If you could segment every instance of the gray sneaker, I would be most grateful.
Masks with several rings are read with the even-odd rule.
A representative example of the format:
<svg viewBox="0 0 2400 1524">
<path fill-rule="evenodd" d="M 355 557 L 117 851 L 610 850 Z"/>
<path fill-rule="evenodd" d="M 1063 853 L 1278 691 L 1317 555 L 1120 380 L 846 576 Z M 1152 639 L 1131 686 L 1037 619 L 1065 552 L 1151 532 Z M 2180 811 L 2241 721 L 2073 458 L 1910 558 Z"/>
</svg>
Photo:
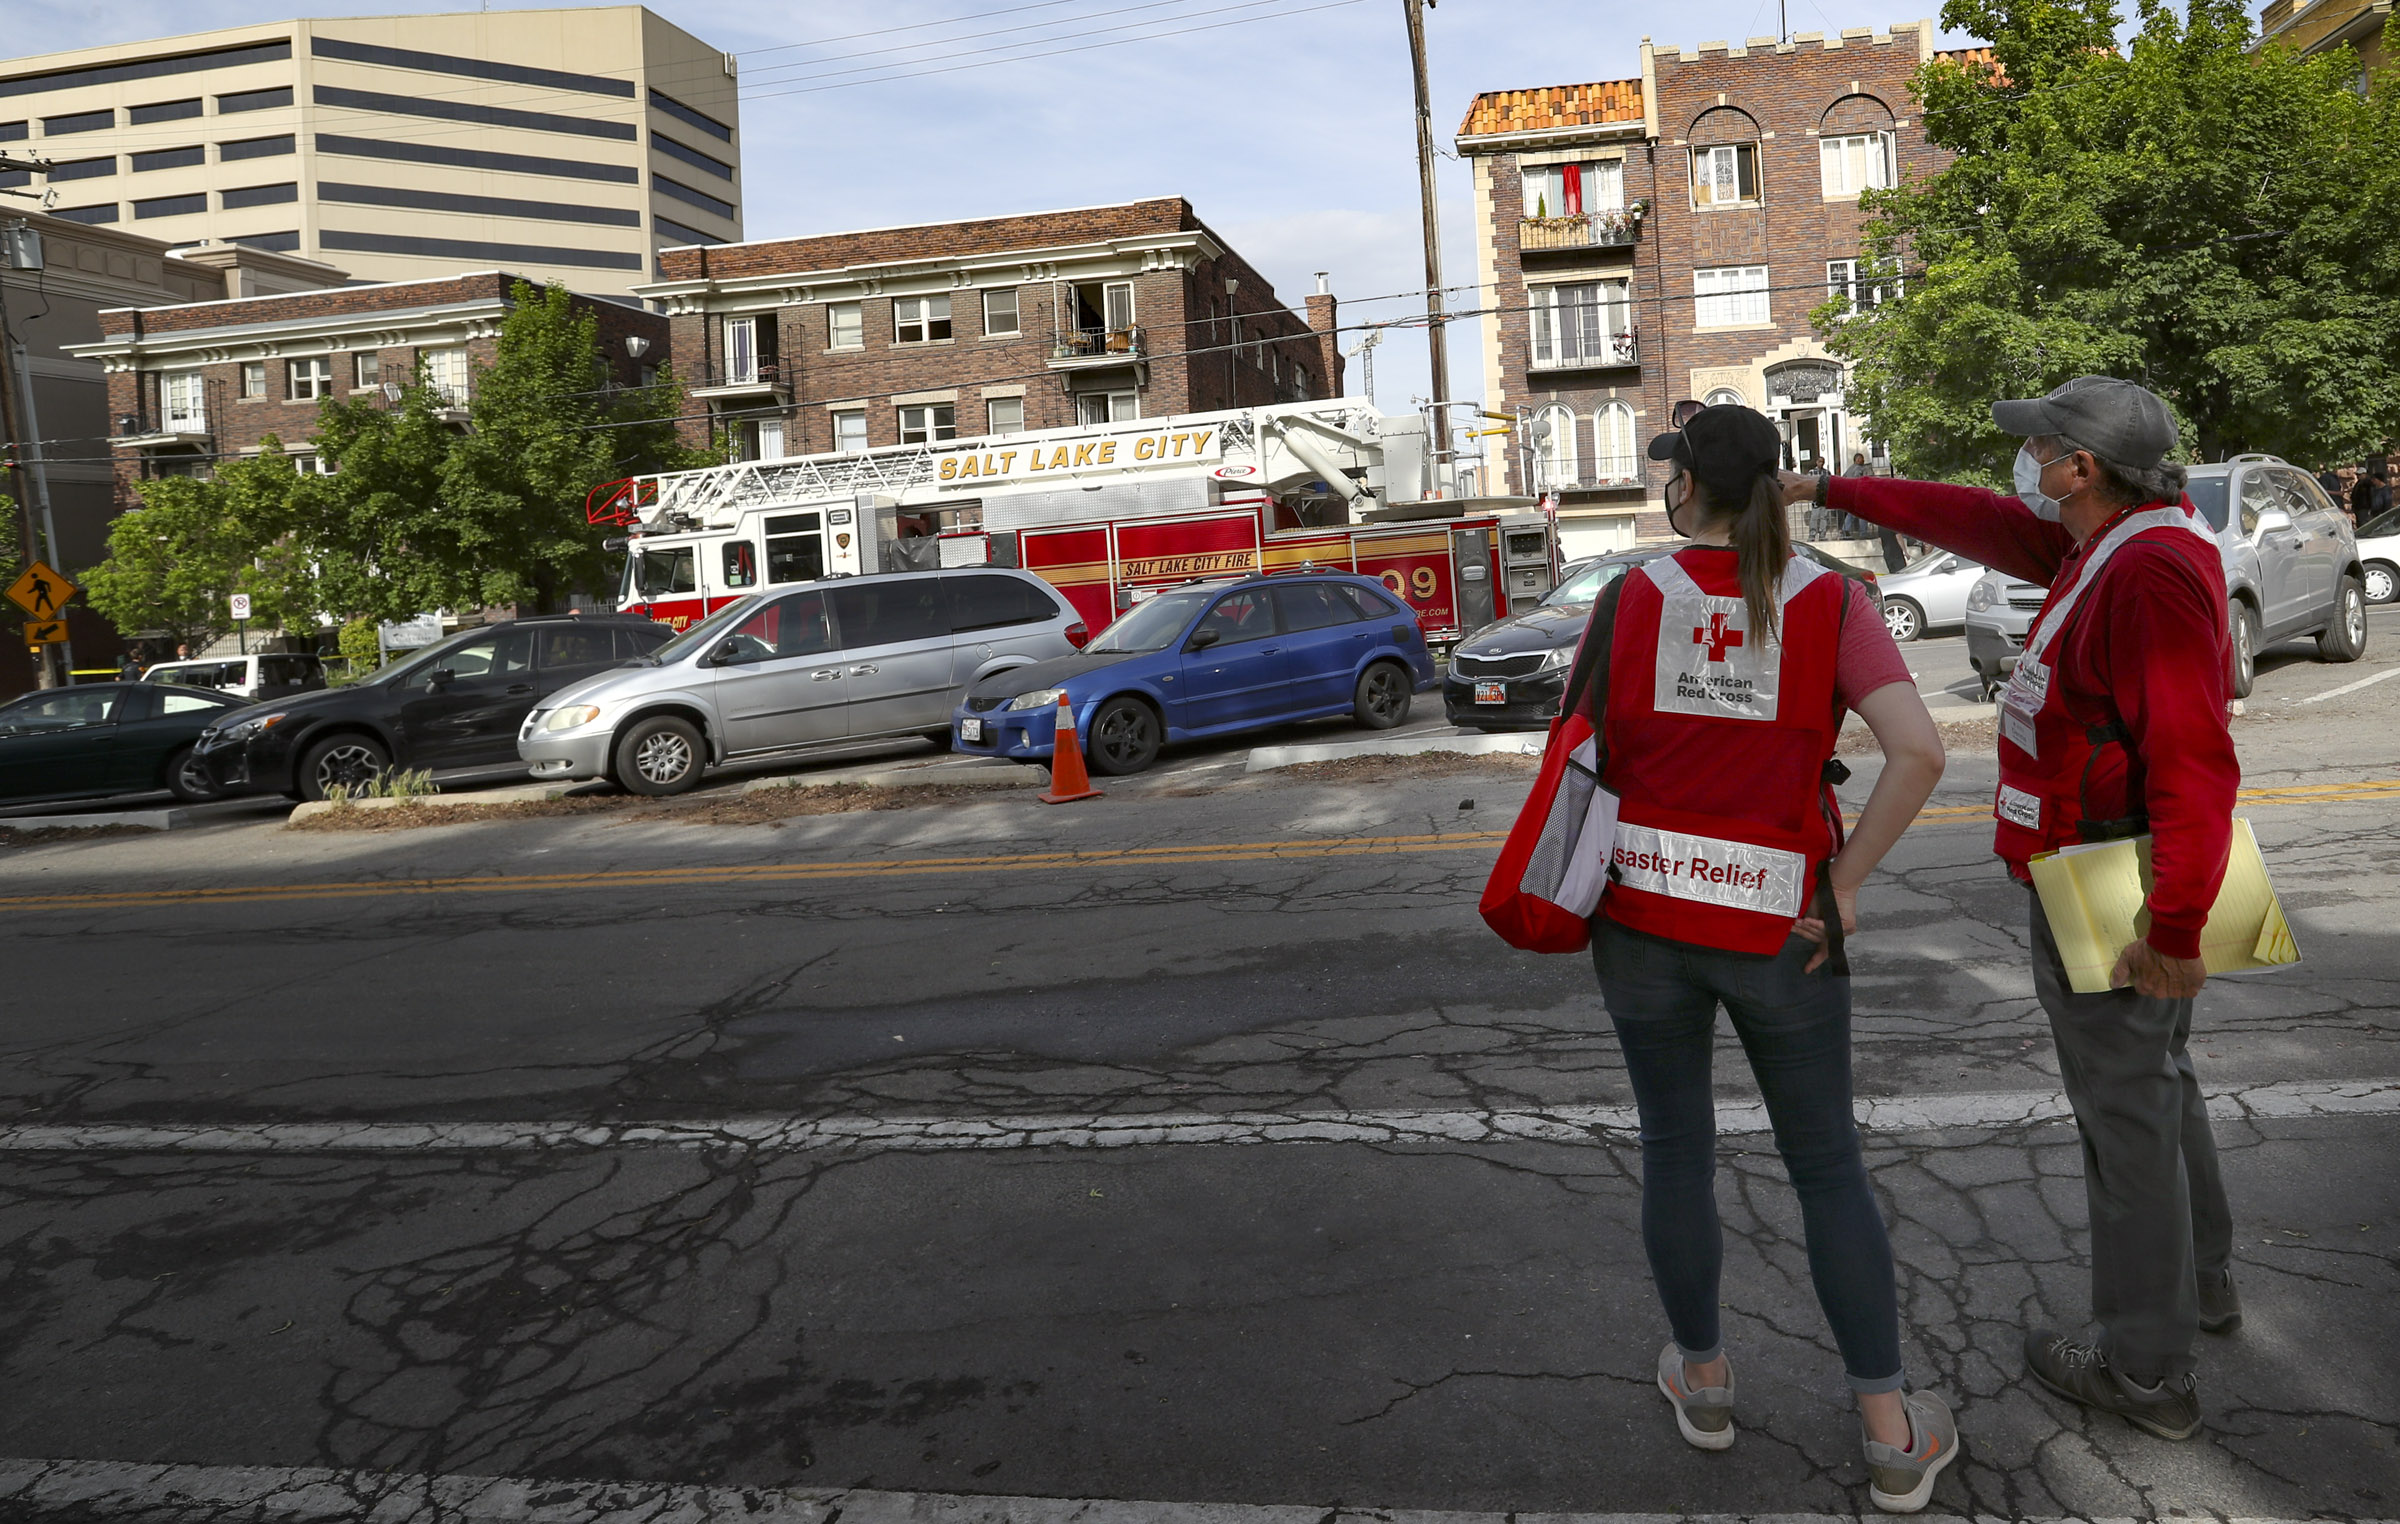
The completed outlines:
<svg viewBox="0 0 2400 1524">
<path fill-rule="evenodd" d="M 1724 1386 L 1692 1390 L 1685 1379 L 1683 1358 L 1677 1345 L 1671 1340 L 1660 1353 L 1657 1372 L 1657 1386 L 1674 1408 L 1678 1429 L 1689 1444 L 1705 1450 L 1721 1451 L 1731 1447 L 1737 1435 L 1733 1424 L 1734 1380 L 1729 1362 Z"/>
<path fill-rule="evenodd" d="M 2214 1272 L 2202 1271 L 2197 1276 L 2199 1327 L 2210 1334 L 2227 1334 L 2237 1329 L 2242 1321 L 2241 1303 L 2229 1269 Z"/>
<path fill-rule="evenodd" d="M 1939 1473 L 1956 1458 L 1961 1447 L 1955 1420 L 1945 1401 L 1931 1392 L 1908 1392 L 1903 1400 L 1911 1423 L 1911 1444 L 1904 1450 L 1862 1436 L 1870 1483 L 1870 1497 L 1878 1509 L 1893 1513 L 1916 1513 L 1927 1504 Z"/>
<path fill-rule="evenodd" d="M 2147 1391 L 2120 1377 L 2099 1347 L 2053 1331 L 2036 1329 L 2024 1335 L 2024 1351 L 2029 1371 L 2045 1386 L 2078 1403 L 2115 1414 L 2165 1440 L 2183 1440 L 2194 1436 L 2202 1425 L 2195 1378 L 2189 1374 L 2163 1381 Z"/>
</svg>

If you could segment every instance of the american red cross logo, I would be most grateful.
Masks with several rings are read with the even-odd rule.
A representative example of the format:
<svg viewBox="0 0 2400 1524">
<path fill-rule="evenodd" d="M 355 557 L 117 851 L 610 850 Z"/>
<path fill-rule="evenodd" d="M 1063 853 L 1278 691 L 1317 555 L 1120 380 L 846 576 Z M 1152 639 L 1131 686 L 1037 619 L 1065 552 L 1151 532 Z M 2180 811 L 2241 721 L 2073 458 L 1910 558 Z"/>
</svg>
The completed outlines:
<svg viewBox="0 0 2400 1524">
<path fill-rule="evenodd" d="M 1713 664 L 1725 662 L 1729 648 L 1740 648 L 1746 643 L 1743 632 L 1729 627 L 1726 613 L 1712 612 L 1707 627 L 1694 629 L 1692 635 L 1693 643 L 1707 646 L 1706 659 Z"/>
</svg>

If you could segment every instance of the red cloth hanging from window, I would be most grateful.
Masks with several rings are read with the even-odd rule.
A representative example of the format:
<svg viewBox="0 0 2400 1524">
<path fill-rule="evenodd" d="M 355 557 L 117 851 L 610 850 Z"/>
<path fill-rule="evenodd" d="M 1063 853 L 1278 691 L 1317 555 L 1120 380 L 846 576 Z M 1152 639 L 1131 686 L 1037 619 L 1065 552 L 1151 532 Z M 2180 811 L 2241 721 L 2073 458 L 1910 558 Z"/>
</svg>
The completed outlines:
<svg viewBox="0 0 2400 1524">
<path fill-rule="evenodd" d="M 1562 215 L 1573 216 L 1582 214 L 1582 165 L 1569 164 L 1562 167 Z"/>
</svg>

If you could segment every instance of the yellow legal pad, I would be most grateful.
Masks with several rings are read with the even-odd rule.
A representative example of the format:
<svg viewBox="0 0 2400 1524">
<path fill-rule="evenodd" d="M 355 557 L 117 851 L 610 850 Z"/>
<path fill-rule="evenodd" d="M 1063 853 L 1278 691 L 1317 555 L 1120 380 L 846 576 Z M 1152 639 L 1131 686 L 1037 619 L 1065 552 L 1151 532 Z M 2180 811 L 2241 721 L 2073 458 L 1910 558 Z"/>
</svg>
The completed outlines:
<svg viewBox="0 0 2400 1524">
<path fill-rule="evenodd" d="M 2145 905 L 2152 882 L 2151 838 L 2147 835 L 2125 840 L 2072 846 L 2033 858 L 2028 866 L 2074 992 L 2104 992 L 2124 946 L 2146 935 L 2150 921 Z M 2211 976 L 2297 963 L 2300 955 L 2247 818 L 2235 817 L 2225 878 L 2201 936 L 2201 959 Z"/>
</svg>

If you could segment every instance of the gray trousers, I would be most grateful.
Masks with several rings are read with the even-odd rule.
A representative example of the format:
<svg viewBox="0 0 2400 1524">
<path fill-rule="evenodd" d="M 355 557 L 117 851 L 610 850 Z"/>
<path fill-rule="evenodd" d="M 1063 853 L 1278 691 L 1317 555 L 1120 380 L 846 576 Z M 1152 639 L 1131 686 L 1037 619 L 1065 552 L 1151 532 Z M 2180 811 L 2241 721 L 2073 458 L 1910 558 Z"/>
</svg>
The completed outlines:
<svg viewBox="0 0 2400 1524">
<path fill-rule="evenodd" d="M 2206 1106 L 2187 1047 L 2195 1001 L 2150 998 L 2129 989 L 2073 994 L 2040 901 L 2030 895 L 2036 994 L 2049 1017 L 2064 1087 L 2081 1135 L 2092 1251 L 2091 1312 L 2103 1330 L 2102 1347 L 2118 1371 L 2143 1382 L 2190 1373 L 2197 1330 L 2196 1275 L 2226 1270 L 2231 1254 L 2231 1220 Z"/>
</svg>

